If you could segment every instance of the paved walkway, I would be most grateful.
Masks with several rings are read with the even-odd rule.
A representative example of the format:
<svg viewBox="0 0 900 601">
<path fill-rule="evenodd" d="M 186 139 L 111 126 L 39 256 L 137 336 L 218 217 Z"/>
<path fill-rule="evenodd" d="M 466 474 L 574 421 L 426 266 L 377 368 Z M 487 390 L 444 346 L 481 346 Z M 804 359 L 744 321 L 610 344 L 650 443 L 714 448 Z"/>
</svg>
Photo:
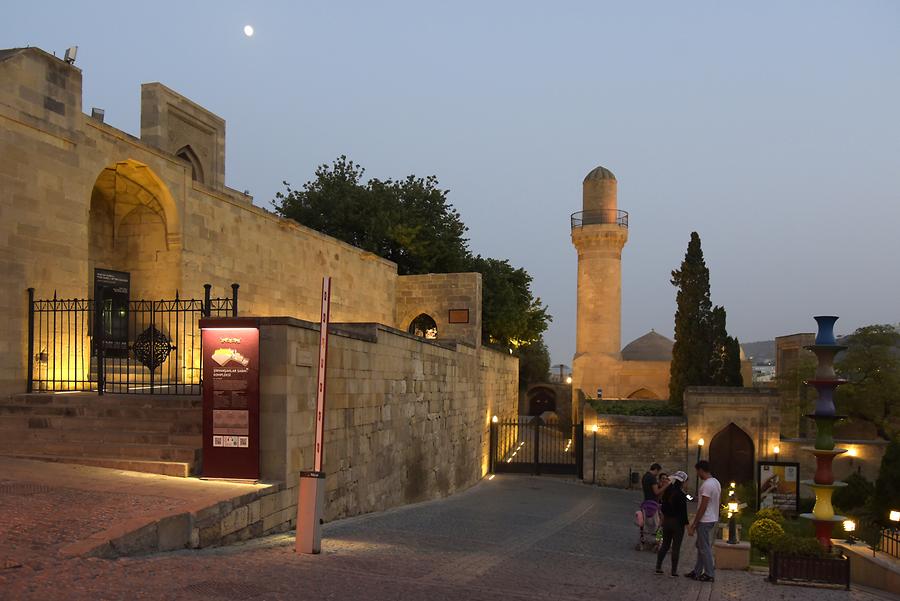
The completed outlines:
<svg viewBox="0 0 900 601">
<path fill-rule="evenodd" d="M 0 456 L 0 579 L 12 569 L 38 570 L 68 556 L 81 554 L 86 550 L 166 516 L 201 509 L 246 493 L 258 490 L 261 486 L 165 476 L 118 470 L 4 457 Z"/>
<path fill-rule="evenodd" d="M 326 524 L 322 556 L 295 556 L 292 536 L 271 537 L 232 547 L 119 560 L 75 559 L 56 561 L 41 570 L 21 568 L 0 571 L 0 599 L 264 599 L 471 600 L 593 600 L 746 599 L 875 601 L 892 597 L 859 590 L 851 592 L 769 585 L 761 574 L 720 571 L 713 585 L 653 574 L 654 555 L 634 550 L 637 532 L 630 519 L 638 498 L 636 492 L 595 488 L 557 479 L 516 476 L 499 476 L 453 498 Z M 690 538 L 686 539 L 682 572 L 690 568 L 694 556 Z"/>
</svg>

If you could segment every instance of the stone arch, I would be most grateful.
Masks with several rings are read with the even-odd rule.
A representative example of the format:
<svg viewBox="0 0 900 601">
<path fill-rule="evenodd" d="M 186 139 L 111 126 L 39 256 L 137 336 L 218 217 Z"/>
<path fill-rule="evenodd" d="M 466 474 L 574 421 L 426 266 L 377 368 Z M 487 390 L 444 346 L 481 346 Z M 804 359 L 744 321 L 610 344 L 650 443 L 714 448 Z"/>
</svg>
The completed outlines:
<svg viewBox="0 0 900 601">
<path fill-rule="evenodd" d="M 741 428 L 732 422 L 723 428 L 712 438 L 709 448 L 709 460 L 713 474 L 723 485 L 724 489 L 731 481 L 739 484 L 754 481 L 755 456 L 754 445 L 751 437 Z"/>
<path fill-rule="evenodd" d="M 438 330 L 436 321 L 432 316 L 427 313 L 421 313 L 411 320 L 407 330 L 411 334 L 426 339 L 433 340 L 438 338 Z"/>
<path fill-rule="evenodd" d="M 543 386 L 537 386 L 528 390 L 526 397 L 528 415 L 534 416 L 538 416 L 548 411 L 556 413 L 558 400 L 556 391 L 549 387 Z"/>
<path fill-rule="evenodd" d="M 181 249 L 180 218 L 174 199 L 162 180 L 146 164 L 130 159 L 106 167 L 99 175 L 92 190 L 89 217 L 89 246 L 88 253 L 91 279 L 95 268 L 106 268 L 132 273 L 132 296 L 159 297 L 173 295 L 180 282 L 180 253 Z"/>
<path fill-rule="evenodd" d="M 175 153 L 177 157 L 184 159 L 191 165 L 192 175 L 192 179 L 201 183 L 205 183 L 205 179 L 202 165 L 199 158 L 191 147 L 190 145 L 185 145 Z"/>
<path fill-rule="evenodd" d="M 661 397 L 647 388 L 640 388 L 630 393 L 627 397 L 628 399 L 645 400 L 657 400 L 661 398 Z"/>
</svg>

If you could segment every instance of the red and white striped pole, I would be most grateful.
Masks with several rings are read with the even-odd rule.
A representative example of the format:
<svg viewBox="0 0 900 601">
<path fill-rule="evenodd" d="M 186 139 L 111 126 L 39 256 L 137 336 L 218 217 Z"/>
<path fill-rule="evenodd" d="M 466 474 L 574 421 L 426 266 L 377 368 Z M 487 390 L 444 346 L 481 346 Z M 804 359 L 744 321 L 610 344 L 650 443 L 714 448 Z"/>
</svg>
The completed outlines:
<svg viewBox="0 0 900 601">
<path fill-rule="evenodd" d="M 322 287 L 322 299 L 320 319 L 319 354 L 317 366 L 317 381 L 315 425 L 314 467 L 313 471 L 304 471 L 300 472 L 296 540 L 296 553 L 317 554 L 321 549 L 321 527 L 324 507 L 325 475 L 323 470 L 325 403 L 327 364 L 328 330 L 330 319 L 331 277 L 324 277 Z"/>
</svg>

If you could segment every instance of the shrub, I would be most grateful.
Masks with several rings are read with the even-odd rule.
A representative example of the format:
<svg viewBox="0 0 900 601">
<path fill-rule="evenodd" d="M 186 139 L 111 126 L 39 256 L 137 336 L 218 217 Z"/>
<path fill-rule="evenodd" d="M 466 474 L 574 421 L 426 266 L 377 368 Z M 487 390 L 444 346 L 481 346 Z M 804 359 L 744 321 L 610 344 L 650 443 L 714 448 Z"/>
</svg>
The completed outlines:
<svg viewBox="0 0 900 601">
<path fill-rule="evenodd" d="M 833 497 L 833 504 L 843 510 L 848 511 L 864 507 L 875 492 L 875 486 L 859 473 L 854 473 L 843 480 L 848 486 L 835 490 Z"/>
<path fill-rule="evenodd" d="M 872 501 L 874 512 L 877 520 L 887 525 L 888 511 L 900 507 L 900 438 L 895 437 L 888 446 L 882 459 Z"/>
<path fill-rule="evenodd" d="M 755 511 L 757 508 L 757 490 L 755 482 L 750 482 L 742 484 L 738 484 L 735 493 L 739 502 L 746 503 L 749 510 Z M 723 498 L 727 496 L 727 492 L 725 492 Z M 729 485 L 725 482 L 725 486 Z"/>
<path fill-rule="evenodd" d="M 794 535 L 785 534 L 775 539 L 771 547 L 771 551 L 789 556 L 798 557 L 818 558 L 825 556 L 825 551 L 815 538 L 794 536 Z"/>
<path fill-rule="evenodd" d="M 617 402 L 592 399 L 591 404 L 598 414 L 603 414 L 637 416 L 677 416 L 683 414 L 682 408 L 665 402 L 653 401 L 627 401 Z"/>
<path fill-rule="evenodd" d="M 764 508 L 759 510 L 756 514 L 757 520 L 762 519 L 769 519 L 775 522 L 780 525 L 783 525 L 785 521 L 784 517 L 780 510 L 776 508 Z"/>
<path fill-rule="evenodd" d="M 785 534 L 782 526 L 772 519 L 764 518 L 754 521 L 749 530 L 749 539 L 753 545 L 762 552 L 768 552 L 776 540 Z"/>
</svg>

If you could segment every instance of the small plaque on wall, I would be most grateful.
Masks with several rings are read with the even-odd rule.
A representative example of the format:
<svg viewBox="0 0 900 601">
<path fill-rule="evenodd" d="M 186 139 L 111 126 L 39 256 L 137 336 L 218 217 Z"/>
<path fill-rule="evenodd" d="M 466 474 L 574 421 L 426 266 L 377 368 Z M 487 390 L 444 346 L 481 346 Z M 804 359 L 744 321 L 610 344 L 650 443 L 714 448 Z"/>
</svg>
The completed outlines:
<svg viewBox="0 0 900 601">
<path fill-rule="evenodd" d="M 469 323 L 469 309 L 450 309 L 449 312 L 449 318 L 448 320 L 450 324 L 465 324 Z"/>
</svg>

